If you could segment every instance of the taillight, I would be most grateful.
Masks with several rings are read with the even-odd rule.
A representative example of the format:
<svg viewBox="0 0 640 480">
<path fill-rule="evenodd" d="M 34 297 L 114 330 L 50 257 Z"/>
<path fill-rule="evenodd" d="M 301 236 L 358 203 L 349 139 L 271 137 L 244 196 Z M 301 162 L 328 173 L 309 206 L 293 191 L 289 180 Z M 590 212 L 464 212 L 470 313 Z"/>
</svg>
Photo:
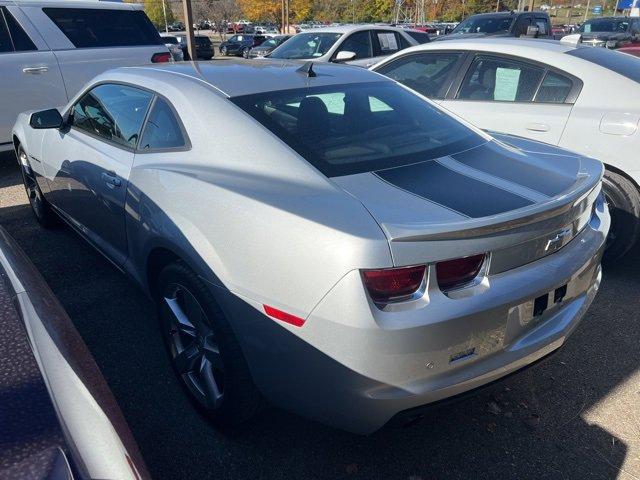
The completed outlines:
<svg viewBox="0 0 640 480">
<path fill-rule="evenodd" d="M 441 290 L 448 290 L 465 285 L 473 280 L 479 273 L 486 258 L 486 254 L 480 254 L 436 263 L 436 271 L 438 284 Z"/>
<path fill-rule="evenodd" d="M 377 303 L 384 303 L 401 300 L 411 296 L 419 290 L 425 277 L 426 265 L 416 266 L 386 269 L 366 270 L 362 270 L 362 276 L 366 287 L 372 299 Z"/>
<path fill-rule="evenodd" d="M 159 52 L 161 53 L 156 53 L 152 55 L 151 62 L 154 63 L 162 63 L 169 62 L 171 59 L 171 54 L 168 52 Z"/>
</svg>

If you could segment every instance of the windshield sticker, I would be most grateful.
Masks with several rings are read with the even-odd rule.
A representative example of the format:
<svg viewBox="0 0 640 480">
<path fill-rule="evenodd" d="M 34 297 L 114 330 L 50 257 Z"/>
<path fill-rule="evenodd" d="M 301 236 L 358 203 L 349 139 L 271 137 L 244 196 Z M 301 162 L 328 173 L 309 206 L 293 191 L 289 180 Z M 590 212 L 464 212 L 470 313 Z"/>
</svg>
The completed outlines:
<svg viewBox="0 0 640 480">
<path fill-rule="evenodd" d="M 520 71 L 519 69 L 514 69 L 499 67 L 496 70 L 496 75 L 494 93 L 494 100 L 503 101 L 515 101 L 519 83 Z"/>
</svg>

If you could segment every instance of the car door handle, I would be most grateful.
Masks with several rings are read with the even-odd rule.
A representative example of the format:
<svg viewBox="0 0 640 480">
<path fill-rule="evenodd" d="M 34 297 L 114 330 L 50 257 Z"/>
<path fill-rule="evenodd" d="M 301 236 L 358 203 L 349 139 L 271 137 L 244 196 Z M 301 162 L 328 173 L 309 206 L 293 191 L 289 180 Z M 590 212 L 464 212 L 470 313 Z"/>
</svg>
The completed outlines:
<svg viewBox="0 0 640 480">
<path fill-rule="evenodd" d="M 540 132 L 548 132 L 550 129 L 549 125 L 540 123 L 529 123 L 526 125 L 526 129 L 531 131 Z"/>
<path fill-rule="evenodd" d="M 46 66 L 31 66 L 27 67 L 24 67 L 22 70 L 24 74 L 42 74 L 48 72 L 49 68 Z"/>
<path fill-rule="evenodd" d="M 114 188 L 120 187 L 122 184 L 121 180 L 116 176 L 115 172 L 104 172 L 101 176 L 102 179 L 108 187 L 113 189 Z"/>
</svg>

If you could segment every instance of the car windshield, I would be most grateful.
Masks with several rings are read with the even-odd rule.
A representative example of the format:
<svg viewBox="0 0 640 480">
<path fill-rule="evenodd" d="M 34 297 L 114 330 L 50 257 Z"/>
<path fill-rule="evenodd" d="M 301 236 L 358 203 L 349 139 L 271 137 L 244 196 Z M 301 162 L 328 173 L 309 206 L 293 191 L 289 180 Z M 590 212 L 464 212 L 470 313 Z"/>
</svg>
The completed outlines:
<svg viewBox="0 0 640 480">
<path fill-rule="evenodd" d="M 308 59 L 322 56 L 327 53 L 336 42 L 340 38 L 342 34 L 338 33 L 301 33 L 293 37 L 271 53 L 270 58 L 291 59 Z"/>
<path fill-rule="evenodd" d="M 484 138 L 434 106 L 394 82 L 371 82 L 343 85 L 336 85 L 270 92 L 231 98 L 234 103 L 251 115 L 327 176 L 332 177 L 379 170 L 437 158 L 471 148 L 485 142 Z"/>
<path fill-rule="evenodd" d="M 269 39 L 267 40 L 261 44 L 261 46 L 268 47 L 274 47 L 278 45 L 278 41 L 275 39 Z"/>
<path fill-rule="evenodd" d="M 469 17 L 458 25 L 452 32 L 452 34 L 463 34 L 482 33 L 489 34 L 504 33 L 508 32 L 514 19 L 510 16 L 480 16 L 478 17 Z"/>
<path fill-rule="evenodd" d="M 579 29 L 580 33 L 601 32 L 627 32 L 629 28 L 629 22 L 625 20 L 607 19 L 597 19 L 595 20 L 590 20 L 581 25 Z"/>
<path fill-rule="evenodd" d="M 630 55 L 621 53 L 607 49 L 602 48 L 580 47 L 569 51 L 565 54 L 577 57 L 610 70 L 634 81 L 640 83 L 640 58 Z"/>
</svg>

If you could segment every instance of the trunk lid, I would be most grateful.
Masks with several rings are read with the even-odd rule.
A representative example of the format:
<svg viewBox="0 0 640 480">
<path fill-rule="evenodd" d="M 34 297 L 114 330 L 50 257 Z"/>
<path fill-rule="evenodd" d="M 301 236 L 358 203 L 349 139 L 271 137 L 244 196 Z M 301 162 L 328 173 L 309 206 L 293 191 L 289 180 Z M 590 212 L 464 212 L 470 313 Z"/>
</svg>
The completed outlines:
<svg viewBox="0 0 640 480">
<path fill-rule="evenodd" d="M 603 168 L 600 162 L 573 154 L 549 145 L 509 136 L 495 135 L 495 139 L 475 148 L 445 157 L 390 169 L 335 178 L 336 183 L 363 203 L 387 236 L 395 266 L 425 263 L 481 253 L 491 252 L 492 272 L 506 271 L 556 251 L 570 241 L 590 220 L 592 206 L 599 192 Z"/>
</svg>

